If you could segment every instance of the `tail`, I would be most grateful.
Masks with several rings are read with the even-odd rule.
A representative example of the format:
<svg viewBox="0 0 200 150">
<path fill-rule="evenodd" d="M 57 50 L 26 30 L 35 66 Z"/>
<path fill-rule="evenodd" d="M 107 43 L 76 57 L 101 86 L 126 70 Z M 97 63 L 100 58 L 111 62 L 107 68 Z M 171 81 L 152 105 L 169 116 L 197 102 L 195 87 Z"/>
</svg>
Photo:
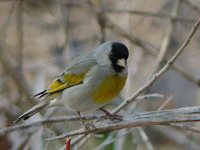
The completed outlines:
<svg viewBox="0 0 200 150">
<path fill-rule="evenodd" d="M 50 93 L 47 92 L 47 90 L 45 90 L 41 92 L 34 95 L 33 98 L 39 96 L 38 98 L 41 98 Z"/>
<path fill-rule="evenodd" d="M 48 106 L 50 104 L 49 101 L 44 101 L 36 105 L 23 114 L 14 121 L 14 123 L 16 123 L 20 121 L 21 120 L 26 120 L 35 114 L 40 111 L 44 108 Z"/>
</svg>

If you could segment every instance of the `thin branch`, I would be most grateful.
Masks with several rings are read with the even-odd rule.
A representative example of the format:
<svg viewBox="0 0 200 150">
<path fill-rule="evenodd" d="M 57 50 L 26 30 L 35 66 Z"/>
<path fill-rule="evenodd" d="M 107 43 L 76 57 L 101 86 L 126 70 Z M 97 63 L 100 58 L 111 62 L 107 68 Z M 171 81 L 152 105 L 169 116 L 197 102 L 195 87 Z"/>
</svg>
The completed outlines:
<svg viewBox="0 0 200 150">
<path fill-rule="evenodd" d="M 200 130 L 196 129 L 197 128 L 187 126 L 183 124 L 177 124 L 172 123 L 168 124 L 168 125 L 177 129 L 185 130 L 193 132 L 198 134 L 199 132 L 200 134 Z M 173 96 L 170 96 L 158 109 L 159 112 L 161 110 L 172 100 Z M 172 131 L 170 129 L 167 130 Z M 164 132 L 162 133 L 166 135 Z"/>
<path fill-rule="evenodd" d="M 74 146 L 84 138 L 86 138 L 87 135 L 80 135 L 78 136 L 72 140 L 71 145 Z"/>
<path fill-rule="evenodd" d="M 6 70 L 9 72 L 16 84 L 20 90 L 21 92 L 22 90 L 28 99 L 29 97 L 30 102 L 33 100 L 30 100 L 31 94 L 32 96 L 31 92 L 30 87 L 23 77 L 21 75 L 13 66 L 10 62 L 8 57 L 4 54 L 3 50 L 0 47 L 0 62 L 1 62 L 4 67 L 5 65 Z"/>
<path fill-rule="evenodd" d="M 169 96 L 171 97 L 168 97 L 164 103 L 158 108 L 158 111 L 162 110 L 170 101 L 171 103 L 171 101 L 173 97 L 174 96 Z"/>
<path fill-rule="evenodd" d="M 35 126 L 40 126 L 47 123 L 53 123 L 57 122 L 70 121 L 75 121 L 80 120 L 80 117 L 78 116 L 66 116 L 62 117 L 55 117 L 43 119 L 42 120 L 30 123 L 24 124 L 15 125 L 10 127 L 0 129 L 0 134 L 4 134 L 9 132 L 21 129 L 24 129 Z M 83 120 L 89 120 L 96 119 L 102 117 L 102 115 L 83 115 L 81 116 Z"/>
<path fill-rule="evenodd" d="M 148 137 L 142 128 L 140 127 L 138 130 L 140 136 L 142 140 L 146 146 L 146 149 L 149 150 L 154 150 L 154 148 Z"/>
<path fill-rule="evenodd" d="M 107 120 L 98 120 L 92 124 L 96 127 L 86 131 L 84 127 L 78 130 L 77 130 L 54 137 L 48 139 L 45 141 L 51 141 L 56 140 L 70 136 L 72 136 L 84 134 L 96 133 L 100 133 L 108 131 L 112 131 L 121 129 L 126 128 L 130 128 L 140 126 L 162 125 L 165 125 L 171 123 L 190 122 L 200 121 L 200 106 L 196 106 L 192 107 L 188 107 L 176 109 L 157 111 L 147 112 L 135 114 L 130 115 L 122 117 L 123 121 L 114 120 L 105 119 Z"/>
<path fill-rule="evenodd" d="M 6 46 L 5 44 L 5 40 L 3 39 L 0 44 L 0 63 L 2 63 L 2 64 L 10 74 L 13 79 L 20 90 L 21 91 L 23 91 L 25 95 L 28 99 L 28 102 L 32 103 L 32 99 L 30 99 L 31 95 L 31 90 L 28 84 L 23 76 L 19 72 L 19 70 L 15 70 L 17 69 L 13 67 L 13 64 L 11 64 L 10 59 L 5 53 L 4 50 Z M 2 26 L 2 30 L 1 31 L 4 35 L 5 36 L 1 36 L 5 38 L 7 26 L 9 25 L 11 19 L 11 15 L 13 14 L 14 9 L 15 9 L 18 2 L 19 1 L 14 1 L 10 11 L 9 12 L 8 16 L 5 22 Z M 20 25 L 21 21 L 20 18 L 22 17 L 20 13 L 19 15 L 19 23 L 18 28 L 22 28 Z M 22 43 L 23 39 L 20 40 L 20 45 L 22 45 Z M 18 5 L 22 4 L 20 0 Z M 21 34 L 21 33 L 19 30 L 19 34 Z M 21 11 L 19 12 L 22 13 Z M 18 29 L 20 30 L 22 29 Z M 20 47 L 21 49 L 21 46 Z"/>
<path fill-rule="evenodd" d="M 151 100 L 157 98 L 164 99 L 165 97 L 166 96 L 157 93 L 153 93 L 153 94 L 144 95 L 140 96 L 137 97 L 135 102 L 138 102 L 142 100 Z M 80 135 L 76 137 L 72 142 L 72 146 L 73 146 L 83 139 L 86 135 Z M 109 145 L 109 142 L 103 143 L 105 142 L 101 143 L 104 145 L 105 143 L 105 147 L 108 143 Z"/>
<path fill-rule="evenodd" d="M 187 17 L 179 16 L 171 16 L 170 14 L 164 13 L 157 13 L 144 11 L 136 10 L 106 10 L 103 12 L 108 13 L 116 13 L 123 14 L 123 13 L 127 14 L 140 15 L 147 17 L 154 17 L 162 19 L 171 19 L 175 21 L 175 22 L 179 21 L 177 22 L 181 22 L 194 23 L 195 21 L 196 20 Z"/>
<path fill-rule="evenodd" d="M 73 148 L 74 150 L 78 150 L 82 149 L 82 148 L 89 140 L 91 136 L 89 135 L 87 136 L 86 136 L 77 144 L 73 146 Z"/>
<path fill-rule="evenodd" d="M 200 13 L 200 8 L 196 5 L 195 5 L 191 2 L 188 0 L 183 0 L 184 3 L 189 6 L 198 13 Z"/>
<path fill-rule="evenodd" d="M 199 145 L 195 142 L 187 137 L 187 136 L 180 132 L 172 128 L 171 128 L 164 126 L 156 126 L 155 128 L 155 125 L 152 129 L 157 132 L 161 133 L 162 136 L 162 134 L 165 135 L 166 138 L 175 143 L 182 146 L 183 149 L 188 150 L 199 150 Z"/>
<path fill-rule="evenodd" d="M 114 137 L 114 134 L 115 133 L 110 133 L 112 134 L 109 134 L 103 142 L 94 149 L 97 150 L 103 150 L 110 144 L 114 141 L 114 138 L 116 139 L 116 137 Z"/>
<path fill-rule="evenodd" d="M 112 133 L 108 135 L 110 136 L 107 136 L 107 137 L 99 146 L 94 149 L 96 150 L 104 150 L 107 146 L 111 144 L 117 139 L 125 136 L 131 132 L 132 132 L 132 129 L 127 129 L 127 130 L 120 134 L 118 134 Z"/>
<path fill-rule="evenodd" d="M 16 22 L 17 30 L 17 34 L 18 38 L 16 39 L 18 44 L 17 43 L 17 48 L 16 48 L 18 52 L 18 67 L 17 67 L 20 72 L 21 76 L 23 76 L 24 77 L 22 72 L 23 62 L 23 55 L 24 39 L 24 32 L 23 28 L 24 24 L 23 9 L 23 0 L 19 0 L 17 4 Z"/>
<path fill-rule="evenodd" d="M 1 42 L 2 43 L 0 43 L 2 47 L 4 47 L 6 38 L 6 32 L 9 24 L 14 10 L 16 6 L 17 1 L 14 1 L 11 6 L 10 11 L 9 9 L 8 14 L 5 21 L 1 26 L 0 28 L 1 40 L 0 38 Z"/>
<path fill-rule="evenodd" d="M 156 98 L 157 99 L 158 98 L 163 99 L 166 97 L 164 95 L 156 93 L 151 94 L 143 95 L 137 97 L 135 100 L 136 101 L 147 100 L 151 100 Z"/>
<path fill-rule="evenodd" d="M 105 26 L 104 18 L 103 15 L 104 17 L 103 5 L 101 0 L 98 5 L 99 5 L 100 11 L 99 10 L 97 14 L 96 12 L 96 19 L 98 23 L 98 25 L 100 29 L 100 35 L 101 33 L 100 41 L 101 43 L 105 42 L 106 37 Z M 94 6 L 90 1 L 89 3 L 90 5 Z"/>
<path fill-rule="evenodd" d="M 105 9 L 104 8 L 103 13 L 118 13 L 122 14 L 123 13 L 127 13 L 135 15 L 141 15 L 147 17 L 154 17 L 162 19 L 170 19 L 171 17 L 171 15 L 166 13 L 160 13 L 150 12 L 138 10 L 117 10 L 109 9 Z M 80 3 L 70 1 L 70 3 L 68 0 L 68 2 L 64 0 L 60 0 L 59 2 L 66 5 L 70 7 L 76 7 L 80 8 L 78 7 L 84 8 L 88 10 L 99 11 L 101 10 L 101 8 L 92 6 L 85 3 L 82 3 L 78 2 Z M 195 21 L 196 20 L 186 17 L 181 16 L 177 16 L 172 19 L 175 21 L 191 23 L 194 23 Z"/>
<path fill-rule="evenodd" d="M 172 124 L 172 123 L 169 125 L 178 129 L 190 131 L 197 134 L 200 134 L 200 130 L 194 127 L 192 127 L 182 124 Z"/>
<path fill-rule="evenodd" d="M 158 48 L 155 47 L 155 46 L 148 42 L 140 39 L 140 38 L 134 36 L 128 33 L 127 33 L 122 29 L 116 25 L 104 15 L 104 21 L 107 25 L 107 29 L 108 28 L 120 36 L 121 36 L 127 39 L 133 44 L 135 44 L 139 46 L 143 49 L 149 54 L 155 57 L 157 56 L 157 52 Z M 200 86 L 200 84 L 199 79 L 197 79 L 191 75 L 182 67 L 178 64 L 173 64 L 172 69 L 173 69 L 179 73 L 181 75 L 198 86 Z M 97 12 L 101 10 L 99 9 L 95 8 L 90 5 L 89 5 L 85 3 L 69 2 L 63 1 L 65 0 L 60 0 L 59 2 L 66 5 L 66 6 L 70 7 L 74 7 L 83 8 L 88 10 L 92 12 L 99 13 Z M 166 56 L 164 60 L 166 61 L 169 57 Z M 58 2 L 57 0 L 56 2 Z"/>
<path fill-rule="evenodd" d="M 80 117 L 76 115 L 74 116 L 68 116 L 56 117 L 46 118 L 35 122 L 25 123 L 17 125 L 16 125 L 9 127 L 0 129 L 0 134 L 4 134 L 12 131 L 23 129 L 29 128 L 35 126 L 40 126 L 44 124 L 51 123 L 61 122 L 68 121 L 75 121 L 80 120 Z M 151 94 L 139 96 L 136 99 L 136 101 L 145 100 L 150 100 L 154 98 L 164 98 L 164 96 L 156 93 L 152 94 Z M 102 115 L 96 115 L 93 114 L 89 115 L 82 115 L 82 120 L 89 120 L 98 119 L 102 117 Z M 71 145 L 75 145 L 73 144 L 76 143 L 76 140 L 74 140 L 76 139 L 72 140 Z"/>
<path fill-rule="evenodd" d="M 67 47 L 69 39 L 69 28 L 70 14 L 70 7 L 66 8 L 67 7 L 63 5 L 59 5 L 60 9 L 60 17 L 59 21 L 64 31 L 65 39 L 64 47 Z"/>
<path fill-rule="evenodd" d="M 104 22 L 106 22 L 106 27 L 117 34 L 129 40 L 131 43 L 136 45 L 140 47 L 144 50 L 149 54 L 155 56 L 153 57 L 157 57 L 157 51 L 158 49 L 150 43 L 146 41 L 144 41 L 126 32 L 118 26 L 113 23 L 109 18 L 104 15 Z M 200 86 L 199 81 L 200 80 L 196 79 L 193 77 L 183 69 L 180 65 L 176 64 L 173 64 L 172 69 L 173 69 L 178 72 L 187 79 L 191 81 L 198 86 Z M 164 61 L 167 61 L 168 59 L 169 58 L 165 56 L 164 59 Z"/>
<path fill-rule="evenodd" d="M 183 51 L 185 48 L 190 42 L 194 34 L 197 30 L 200 24 L 200 17 L 197 22 L 194 25 L 188 36 L 185 41 L 176 52 L 166 64 L 159 72 L 154 74 L 152 78 L 144 85 L 137 90 L 132 96 L 122 103 L 115 109 L 111 112 L 114 113 L 116 113 L 120 111 L 122 109 L 128 105 L 132 102 L 133 102 L 135 98 L 141 94 L 146 90 L 158 79 L 168 70 L 169 70 L 172 65 L 178 57 Z"/>
<path fill-rule="evenodd" d="M 157 72 L 161 68 L 165 61 L 165 55 L 167 54 L 167 50 L 170 44 L 171 36 L 172 38 L 173 31 L 176 26 L 176 22 L 174 22 L 173 17 L 176 17 L 178 13 L 178 9 L 180 4 L 180 0 L 175 0 L 173 8 L 171 13 L 171 17 L 169 21 L 169 25 L 167 27 L 167 32 L 162 43 L 158 56 L 156 60 L 155 66 L 153 72 L 153 74 Z"/>
</svg>

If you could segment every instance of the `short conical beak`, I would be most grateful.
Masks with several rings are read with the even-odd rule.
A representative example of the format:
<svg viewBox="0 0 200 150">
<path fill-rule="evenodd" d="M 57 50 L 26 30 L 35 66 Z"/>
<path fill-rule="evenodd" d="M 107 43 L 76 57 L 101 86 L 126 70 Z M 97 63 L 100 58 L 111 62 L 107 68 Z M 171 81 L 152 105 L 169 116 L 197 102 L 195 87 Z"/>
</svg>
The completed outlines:
<svg viewBox="0 0 200 150">
<path fill-rule="evenodd" d="M 126 66 L 126 62 L 125 59 L 121 58 L 123 59 L 118 59 L 117 64 L 118 66 L 125 67 Z"/>
</svg>

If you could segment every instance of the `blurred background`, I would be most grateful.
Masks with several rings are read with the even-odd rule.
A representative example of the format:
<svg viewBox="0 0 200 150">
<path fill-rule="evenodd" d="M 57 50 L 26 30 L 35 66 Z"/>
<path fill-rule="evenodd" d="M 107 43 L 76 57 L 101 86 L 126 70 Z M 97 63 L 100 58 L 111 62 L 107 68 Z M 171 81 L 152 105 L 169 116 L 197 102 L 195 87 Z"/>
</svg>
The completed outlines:
<svg viewBox="0 0 200 150">
<path fill-rule="evenodd" d="M 122 94 L 123 100 L 132 95 L 138 88 L 145 84 L 152 75 L 159 70 L 176 51 L 187 37 L 193 25 L 198 18 L 200 13 L 200 0 L 81 0 L 0 0 L 0 128 L 4 128 L 12 125 L 14 120 L 25 111 L 38 102 L 30 97 L 43 89 L 44 90 L 52 80 L 61 73 L 71 60 L 83 53 L 91 50 L 104 41 L 113 40 L 121 41 L 129 47 L 130 55 L 128 62 L 129 70 L 129 75 L 128 80 Z M 144 94 L 150 94 L 157 93 L 157 95 L 149 99 L 138 101 L 121 111 L 120 114 L 149 111 L 155 111 L 159 109 L 170 109 L 191 106 L 195 106 L 200 104 L 200 34 L 198 30 L 191 42 L 184 51 L 169 71 L 166 73 L 147 90 Z M 86 150 L 90 149 L 101 150 L 163 150 L 200 150 L 200 137 L 198 133 L 192 132 L 184 129 L 171 126 L 154 126 L 152 127 L 125 129 L 118 131 L 97 135 L 93 135 L 78 142 L 73 148 Z M 47 123 L 41 126 L 33 127 L 21 130 L 18 129 L 8 133 L 0 135 L 0 149 L 5 150 L 30 149 L 34 150 L 53 149 L 61 149 L 65 143 L 65 139 L 52 142 L 44 142 L 46 138 L 74 130 L 78 129 L 80 125 L 79 121 L 63 122 L 57 123 Z M 37 121 L 43 118 L 51 117 L 75 115 L 64 108 L 56 109 L 52 108 L 37 114 L 25 122 L 26 123 Z M 121 100 L 117 100 L 107 106 L 107 110 L 111 110 L 121 103 Z M 188 123 L 187 126 L 193 126 L 199 128 L 199 123 Z"/>
</svg>

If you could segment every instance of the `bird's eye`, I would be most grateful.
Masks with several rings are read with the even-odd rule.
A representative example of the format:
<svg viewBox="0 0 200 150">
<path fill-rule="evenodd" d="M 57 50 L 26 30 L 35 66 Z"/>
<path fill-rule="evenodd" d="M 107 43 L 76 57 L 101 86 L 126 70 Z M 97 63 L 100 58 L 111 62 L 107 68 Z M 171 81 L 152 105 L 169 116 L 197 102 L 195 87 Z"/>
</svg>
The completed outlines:
<svg viewBox="0 0 200 150">
<path fill-rule="evenodd" d="M 110 58 L 113 58 L 114 57 L 112 51 L 109 55 Z"/>
</svg>

